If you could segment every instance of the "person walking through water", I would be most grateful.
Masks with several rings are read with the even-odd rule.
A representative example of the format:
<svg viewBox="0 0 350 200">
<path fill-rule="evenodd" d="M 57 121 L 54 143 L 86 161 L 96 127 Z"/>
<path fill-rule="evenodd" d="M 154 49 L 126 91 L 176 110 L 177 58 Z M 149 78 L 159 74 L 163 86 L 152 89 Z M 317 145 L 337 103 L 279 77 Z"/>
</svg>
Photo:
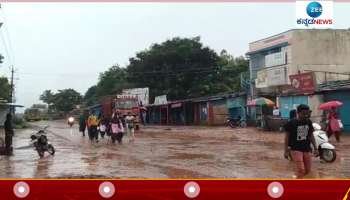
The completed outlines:
<svg viewBox="0 0 350 200">
<path fill-rule="evenodd" d="M 130 113 L 132 112 L 128 112 L 128 114 L 125 119 L 126 123 L 126 126 L 129 137 L 129 141 L 132 142 L 135 140 L 134 131 L 135 133 L 135 120 L 136 120 L 134 116 Z"/>
<path fill-rule="evenodd" d="M 122 143 L 122 140 L 124 132 L 123 124 L 120 118 L 120 117 L 119 113 L 116 113 L 113 117 L 111 121 L 111 135 L 112 143 L 115 143 L 115 140 L 117 140 L 119 144 Z"/>
<path fill-rule="evenodd" d="M 104 139 L 105 133 L 106 135 L 108 121 L 104 115 L 103 114 L 99 120 L 99 131 L 102 139 L 103 137 Z"/>
<path fill-rule="evenodd" d="M 79 131 L 82 132 L 82 135 L 85 136 L 86 125 L 87 119 L 85 112 L 82 112 L 79 118 Z"/>
<path fill-rule="evenodd" d="M 95 114 L 91 112 L 91 113 L 88 119 L 89 135 L 89 139 L 90 139 L 92 143 L 95 138 L 96 143 L 98 143 L 98 132 L 97 128 L 99 123 L 98 124 L 98 120 L 96 116 L 97 115 L 93 115 Z"/>
<path fill-rule="evenodd" d="M 141 100 L 139 107 L 140 107 L 140 118 L 143 125 L 146 126 L 147 109 L 143 104 Z"/>
<path fill-rule="evenodd" d="M 336 110 L 337 109 L 333 107 L 328 114 L 328 118 L 327 116 L 328 121 L 327 130 L 327 134 L 329 138 L 334 134 L 337 142 L 340 142 L 340 128 L 338 116 Z"/>
<path fill-rule="evenodd" d="M 311 151 L 310 142 L 314 148 L 314 152 L 315 156 L 318 156 L 318 149 L 316 145 L 315 139 L 313 135 L 314 128 L 310 119 L 310 114 L 311 112 L 308 106 L 302 104 L 297 107 L 297 118 L 289 121 L 284 127 L 286 131 L 285 140 L 285 144 L 284 157 L 288 158 L 290 154 L 295 165 L 295 172 L 297 178 L 302 178 L 311 172 Z"/>
<path fill-rule="evenodd" d="M 6 116 L 6 119 L 4 124 L 5 134 L 5 150 L 7 155 L 12 155 L 13 151 L 12 143 L 12 139 L 14 135 L 14 132 L 12 122 L 12 116 L 9 112 Z"/>
</svg>

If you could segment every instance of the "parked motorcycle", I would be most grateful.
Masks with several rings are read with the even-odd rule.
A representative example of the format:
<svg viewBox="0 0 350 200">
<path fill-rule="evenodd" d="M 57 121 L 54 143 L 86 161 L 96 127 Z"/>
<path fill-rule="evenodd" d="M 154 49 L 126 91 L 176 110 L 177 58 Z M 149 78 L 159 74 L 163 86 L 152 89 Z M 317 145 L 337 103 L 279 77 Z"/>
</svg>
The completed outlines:
<svg viewBox="0 0 350 200">
<path fill-rule="evenodd" d="M 314 130 L 313 135 L 315 139 L 316 146 L 318 147 L 319 155 L 320 159 L 325 161 L 326 162 L 330 163 L 335 161 L 336 159 L 336 152 L 335 148 L 331 143 L 330 145 L 328 137 L 325 131 L 323 131 L 320 125 L 316 123 L 313 123 L 313 126 Z M 290 154 L 288 159 L 291 160 L 291 156 Z"/>
<path fill-rule="evenodd" d="M 69 117 L 68 120 L 68 124 L 71 128 L 74 124 L 74 120 L 75 121 L 74 117 Z"/>
<path fill-rule="evenodd" d="M 226 124 L 232 128 L 241 127 L 241 128 L 245 128 L 247 125 L 245 121 L 240 118 L 230 118 L 230 117 L 226 119 Z"/>
<path fill-rule="evenodd" d="M 45 152 L 47 151 L 49 154 L 53 155 L 55 154 L 55 150 L 52 144 L 49 143 L 47 138 L 45 130 L 48 127 L 44 127 L 46 128 L 40 130 L 35 134 L 31 135 L 31 140 L 32 144 L 35 148 L 35 149 L 40 157 L 41 158 L 43 157 Z"/>
</svg>

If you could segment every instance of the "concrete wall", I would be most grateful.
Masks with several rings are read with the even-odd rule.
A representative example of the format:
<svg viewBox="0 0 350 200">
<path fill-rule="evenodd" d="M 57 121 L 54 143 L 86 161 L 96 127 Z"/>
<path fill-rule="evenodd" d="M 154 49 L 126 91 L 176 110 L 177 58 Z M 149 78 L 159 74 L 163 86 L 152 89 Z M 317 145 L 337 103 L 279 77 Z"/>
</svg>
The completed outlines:
<svg viewBox="0 0 350 200">
<path fill-rule="evenodd" d="M 261 49 L 267 48 L 278 44 L 284 42 L 288 41 L 291 37 L 292 35 L 292 31 L 294 30 L 288 30 L 288 31 L 271 36 L 260 40 L 249 43 L 249 52 L 252 52 L 257 51 Z"/>
<path fill-rule="evenodd" d="M 221 101 L 217 101 L 211 102 L 213 114 L 213 117 L 211 125 L 224 125 L 225 123 L 225 121 L 228 116 L 228 109 L 226 104 L 226 100 L 219 100 Z"/>
<path fill-rule="evenodd" d="M 350 30 L 336 30 L 332 29 L 324 30 L 319 30 L 316 29 L 312 30 L 294 30 L 290 41 L 292 52 L 291 51 L 292 66 L 290 70 L 290 74 L 297 74 L 299 69 L 302 73 L 306 70 L 334 72 L 339 73 L 350 73 Z M 326 74 L 319 71 L 316 75 L 317 84 L 327 81 L 350 79 L 349 75 Z"/>
<path fill-rule="evenodd" d="M 312 121 L 315 122 L 320 123 L 323 111 L 319 109 L 319 105 L 323 102 L 323 95 L 310 95 L 308 98 L 309 106 L 312 111 L 311 118 Z"/>
<path fill-rule="evenodd" d="M 289 41 L 292 35 L 292 31 L 290 30 L 285 32 L 265 38 L 254 42 L 249 43 L 249 52 L 257 52 L 250 55 L 250 71 L 251 79 L 255 79 L 256 77 L 256 71 L 265 67 L 265 56 L 267 52 L 258 52 L 259 50 L 269 48 L 278 45 L 282 43 L 285 43 Z M 287 54 L 288 58 L 290 53 L 291 55 L 291 51 L 292 50 L 287 47 L 282 47 L 282 51 L 286 51 L 288 55 Z M 289 63 L 288 59 L 287 62 Z"/>
</svg>

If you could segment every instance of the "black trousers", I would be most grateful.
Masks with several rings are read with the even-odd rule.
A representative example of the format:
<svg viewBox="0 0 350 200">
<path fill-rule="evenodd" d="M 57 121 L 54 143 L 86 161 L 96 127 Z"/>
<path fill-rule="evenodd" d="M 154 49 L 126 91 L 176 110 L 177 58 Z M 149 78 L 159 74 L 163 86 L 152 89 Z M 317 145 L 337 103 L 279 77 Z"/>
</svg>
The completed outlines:
<svg viewBox="0 0 350 200">
<path fill-rule="evenodd" d="M 89 136 L 90 140 L 96 139 L 97 141 L 98 139 L 98 133 L 97 126 L 92 126 L 88 129 L 90 129 L 89 132 Z"/>
</svg>

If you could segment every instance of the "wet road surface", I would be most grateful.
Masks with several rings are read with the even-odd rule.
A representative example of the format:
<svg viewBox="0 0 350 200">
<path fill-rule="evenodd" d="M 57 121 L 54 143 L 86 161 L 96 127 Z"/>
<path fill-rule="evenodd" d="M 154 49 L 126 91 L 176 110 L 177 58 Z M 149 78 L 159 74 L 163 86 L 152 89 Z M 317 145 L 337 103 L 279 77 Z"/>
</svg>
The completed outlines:
<svg viewBox="0 0 350 200">
<path fill-rule="evenodd" d="M 284 137 L 283 133 L 277 133 L 260 131 L 254 128 L 238 129 L 232 129 L 225 127 L 180 127 L 148 126 L 136 133 L 136 140 L 130 144 L 127 136 L 123 138 L 123 144 L 107 144 L 108 138 L 101 139 L 98 144 L 91 144 L 87 136 L 83 137 L 78 131 L 77 124 L 71 130 L 66 123 L 58 121 L 46 122 L 33 123 L 33 129 L 17 130 L 14 139 L 14 156 L 0 156 L 0 178 L 7 178 L 293 178 L 293 166 L 291 162 L 283 158 L 283 145 Z M 334 163 L 320 163 L 319 158 L 313 158 L 313 171 L 308 178 L 350 178 L 350 136 L 343 136 L 341 144 L 336 144 L 333 137 L 330 141 L 336 145 L 338 158 Z M 53 157 L 47 154 L 41 160 L 33 148 L 26 147 L 29 143 L 31 134 L 35 132 L 35 126 L 42 126 L 49 125 L 48 132 L 49 141 L 56 147 L 56 153 Z"/>
</svg>

